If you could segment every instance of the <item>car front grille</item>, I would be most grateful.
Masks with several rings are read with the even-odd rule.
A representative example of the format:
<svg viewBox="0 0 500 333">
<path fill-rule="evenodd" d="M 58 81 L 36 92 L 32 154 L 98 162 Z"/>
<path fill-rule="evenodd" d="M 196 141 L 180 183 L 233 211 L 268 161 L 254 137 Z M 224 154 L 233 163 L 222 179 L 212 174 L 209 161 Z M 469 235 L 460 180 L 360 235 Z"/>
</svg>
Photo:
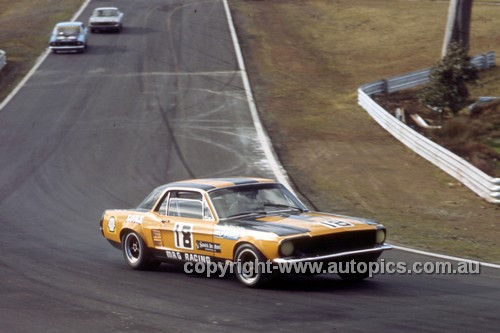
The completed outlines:
<svg viewBox="0 0 500 333">
<path fill-rule="evenodd" d="M 91 25 L 94 27 L 102 27 L 111 26 L 115 26 L 118 24 L 115 22 L 93 22 Z"/>
<path fill-rule="evenodd" d="M 376 234 L 376 230 L 362 230 L 358 231 L 348 231 L 312 237 L 300 238 L 293 240 L 295 247 L 294 256 L 301 257 L 312 257 L 338 253 L 372 248 L 375 246 Z"/>
<path fill-rule="evenodd" d="M 76 41 L 61 41 L 57 42 L 53 42 L 52 45 L 55 46 L 74 46 L 78 45 L 78 42 Z"/>
</svg>

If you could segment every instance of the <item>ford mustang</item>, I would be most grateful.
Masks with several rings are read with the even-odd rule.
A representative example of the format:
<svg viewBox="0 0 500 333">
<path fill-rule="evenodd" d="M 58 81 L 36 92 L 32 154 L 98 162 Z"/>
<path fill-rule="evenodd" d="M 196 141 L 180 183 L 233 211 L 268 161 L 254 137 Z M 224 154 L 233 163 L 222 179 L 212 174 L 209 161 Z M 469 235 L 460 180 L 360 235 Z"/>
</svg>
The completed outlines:
<svg viewBox="0 0 500 333">
<path fill-rule="evenodd" d="M 385 243 L 386 231 L 383 226 L 371 220 L 310 211 L 297 197 L 283 185 L 272 180 L 256 178 L 216 178 L 212 179 L 198 179 L 174 182 L 155 188 L 136 209 L 105 210 L 100 222 L 100 228 L 103 235 L 112 245 L 122 250 L 124 258 L 130 267 L 141 270 L 156 268 L 161 262 L 182 263 L 190 262 L 215 263 L 249 263 L 270 262 L 274 264 L 309 262 L 347 262 L 354 260 L 367 263 L 376 261 L 382 252 L 391 248 Z M 274 275 L 257 269 L 235 271 L 240 282 L 249 287 L 259 286 L 267 282 Z M 339 272 L 342 279 L 359 280 L 367 277 L 367 273 Z"/>
<path fill-rule="evenodd" d="M 62 22 L 55 25 L 50 38 L 49 47 L 54 53 L 61 51 L 71 51 L 84 52 L 87 47 L 87 29 L 82 22 Z"/>
<path fill-rule="evenodd" d="M 99 7 L 94 10 L 91 17 L 89 19 L 89 23 L 90 31 L 93 32 L 109 30 L 116 31 L 118 32 L 122 30 L 123 18 L 124 14 L 116 7 Z"/>
</svg>

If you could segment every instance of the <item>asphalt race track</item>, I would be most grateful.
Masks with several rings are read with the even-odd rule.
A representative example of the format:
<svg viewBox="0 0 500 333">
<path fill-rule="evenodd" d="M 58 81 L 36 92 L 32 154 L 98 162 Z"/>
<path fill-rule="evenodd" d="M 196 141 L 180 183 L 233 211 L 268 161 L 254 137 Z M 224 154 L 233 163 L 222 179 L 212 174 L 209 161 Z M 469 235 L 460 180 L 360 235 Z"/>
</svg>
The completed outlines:
<svg viewBox="0 0 500 333">
<path fill-rule="evenodd" d="M 98 223 L 104 209 L 134 207 L 153 187 L 170 181 L 194 177 L 232 176 L 236 175 L 274 177 L 257 138 L 249 110 L 222 2 L 218 0 L 123 0 L 118 2 L 93 1 L 80 17 L 85 23 L 94 7 L 116 4 L 125 12 L 125 28 L 121 34 L 90 34 L 88 53 L 82 54 L 51 54 L 0 115 L 0 332 L 175 332 L 306 331 L 419 331 L 497 332 L 500 324 L 500 270 L 483 267 L 480 275 L 381 275 L 357 284 L 343 282 L 335 276 L 287 277 L 269 289 L 257 290 L 244 288 L 234 277 L 212 278 L 185 275 L 181 268 L 165 265 L 155 272 L 138 272 L 127 268 L 120 252 L 110 246 L 99 233 Z M 384 254 L 384 260 L 423 261 L 432 259 L 395 250 Z"/>
</svg>

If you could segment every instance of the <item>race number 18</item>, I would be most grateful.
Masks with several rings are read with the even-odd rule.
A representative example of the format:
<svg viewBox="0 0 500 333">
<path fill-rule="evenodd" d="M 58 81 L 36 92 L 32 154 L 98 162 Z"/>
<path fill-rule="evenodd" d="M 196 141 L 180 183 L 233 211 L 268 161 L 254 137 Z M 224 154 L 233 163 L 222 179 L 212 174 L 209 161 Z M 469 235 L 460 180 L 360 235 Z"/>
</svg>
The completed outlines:
<svg viewBox="0 0 500 333">
<path fill-rule="evenodd" d="M 174 231 L 175 245 L 178 248 L 189 249 L 193 250 L 193 237 L 192 232 L 193 226 L 190 224 L 176 223 L 174 227 Z"/>
</svg>

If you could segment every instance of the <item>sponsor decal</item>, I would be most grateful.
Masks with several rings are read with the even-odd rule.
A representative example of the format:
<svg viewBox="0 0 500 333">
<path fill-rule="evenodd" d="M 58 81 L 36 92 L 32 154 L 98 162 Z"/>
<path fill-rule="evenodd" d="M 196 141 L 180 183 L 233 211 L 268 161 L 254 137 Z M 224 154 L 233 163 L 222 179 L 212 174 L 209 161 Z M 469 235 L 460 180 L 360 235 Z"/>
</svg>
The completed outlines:
<svg viewBox="0 0 500 333">
<path fill-rule="evenodd" d="M 166 254 L 169 259 L 172 259 L 183 260 L 180 252 L 166 250 Z"/>
<path fill-rule="evenodd" d="M 331 221 L 324 221 L 320 223 L 323 225 L 331 228 L 348 227 L 352 227 L 355 225 L 351 223 L 350 222 L 334 220 L 329 220 Z"/>
<path fill-rule="evenodd" d="M 236 229 L 238 228 L 226 228 L 216 227 L 214 230 L 214 237 L 217 238 L 221 238 L 231 240 L 238 240 L 240 237 L 240 233 Z"/>
<path fill-rule="evenodd" d="M 221 246 L 220 244 L 202 241 L 197 240 L 196 243 L 196 249 L 199 250 L 211 252 L 220 253 L 221 251 Z"/>
<path fill-rule="evenodd" d="M 144 216 L 142 215 L 131 214 L 127 216 L 126 222 L 130 222 L 140 224 L 142 224 Z"/>
<path fill-rule="evenodd" d="M 116 224 L 115 217 L 110 217 L 107 222 L 107 224 L 109 232 L 114 233 L 116 228 Z"/>
<path fill-rule="evenodd" d="M 194 254 L 190 253 L 183 253 L 176 251 L 172 251 L 168 250 L 164 252 L 166 252 L 167 258 L 171 259 L 180 260 L 191 262 L 195 262 L 210 263 L 211 261 L 210 257 L 205 255 Z"/>
</svg>

